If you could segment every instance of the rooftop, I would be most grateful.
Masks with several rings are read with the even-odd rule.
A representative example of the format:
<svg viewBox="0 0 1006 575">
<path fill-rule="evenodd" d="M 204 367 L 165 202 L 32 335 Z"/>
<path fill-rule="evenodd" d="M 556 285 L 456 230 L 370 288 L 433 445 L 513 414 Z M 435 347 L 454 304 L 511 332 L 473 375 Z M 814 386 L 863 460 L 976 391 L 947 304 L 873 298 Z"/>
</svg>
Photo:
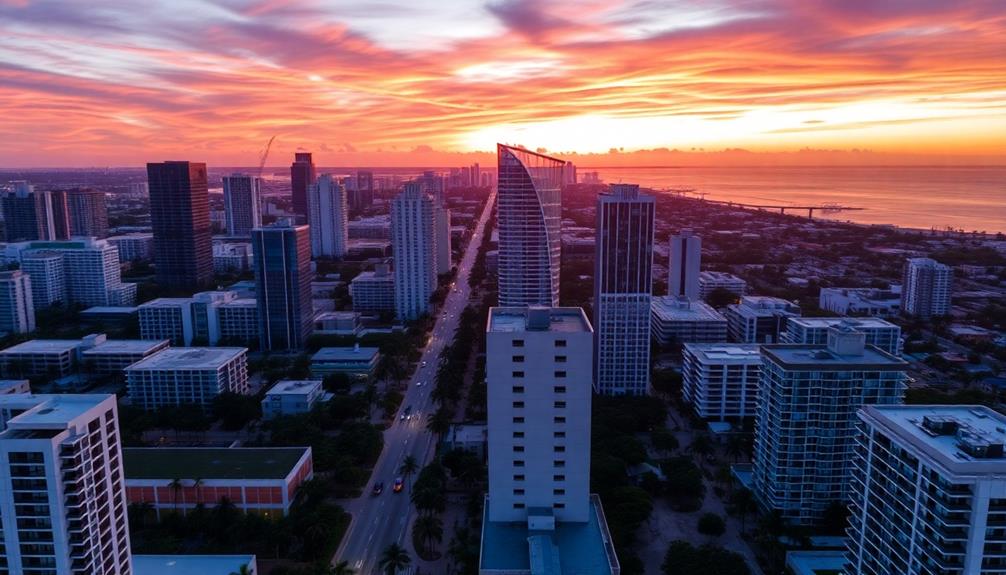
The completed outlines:
<svg viewBox="0 0 1006 575">
<path fill-rule="evenodd" d="M 857 317 L 853 318 L 845 317 L 795 317 L 787 319 L 787 325 L 796 324 L 809 329 L 818 328 L 826 328 L 837 325 L 845 324 L 857 329 L 899 328 L 894 324 L 881 318 L 873 317 Z"/>
<path fill-rule="evenodd" d="M 194 300 L 191 298 L 159 298 L 140 304 L 138 308 L 155 307 L 175 307 L 189 304 Z"/>
<path fill-rule="evenodd" d="M 958 472 L 975 473 L 993 473 L 1000 475 L 1006 473 L 1006 458 L 1001 449 L 989 453 L 983 457 L 974 457 L 961 444 L 965 442 L 1003 446 L 1006 442 L 1006 416 L 984 406 L 962 405 L 904 405 L 900 406 L 864 406 L 860 418 L 873 423 L 888 435 L 898 438 L 900 442 Z M 941 433 L 922 425 L 925 417 L 938 424 L 953 423 Z"/>
<path fill-rule="evenodd" d="M 592 332 L 593 330 L 582 308 L 576 307 L 557 307 L 553 308 L 541 307 L 524 308 L 510 307 L 492 307 L 490 311 L 490 319 L 487 331 L 492 332 L 515 332 L 538 331 L 563 332 Z M 541 321 L 540 326 L 535 322 Z"/>
<path fill-rule="evenodd" d="M 206 448 L 194 447 L 190 448 L 123 448 L 123 466 L 127 480 L 174 479 L 284 479 L 290 474 L 309 448 L 303 447 L 261 448 Z"/>
<path fill-rule="evenodd" d="M 841 355 L 832 351 L 825 345 L 779 344 L 770 344 L 762 346 L 763 355 L 786 367 L 815 367 L 823 369 L 846 369 L 867 368 L 871 370 L 888 371 L 902 371 L 907 368 L 908 362 L 871 346 L 866 346 L 860 355 Z"/>
<path fill-rule="evenodd" d="M 27 341 L 13 346 L 0 351 L 0 354 L 47 353 L 60 353 L 71 352 L 82 344 L 81 339 L 67 340 L 36 339 Z"/>
<path fill-rule="evenodd" d="M 283 394 L 300 395 L 307 393 L 322 385 L 322 381 L 318 380 L 280 380 L 273 387 L 269 389 L 266 395 L 279 395 Z"/>
<path fill-rule="evenodd" d="M 545 565 L 541 575 L 610 575 L 612 571 L 607 550 L 612 548 L 604 544 L 608 538 L 607 526 L 602 526 L 598 520 L 598 501 L 592 497 L 592 508 L 589 521 L 584 523 L 557 522 L 555 531 L 530 531 L 526 522 L 514 523 L 490 522 L 484 518 L 482 528 L 482 545 L 480 555 L 480 570 L 513 571 L 523 570 L 531 574 L 532 555 L 531 548 L 535 548 L 537 560 Z M 611 556 L 611 563 L 617 564 L 617 559 Z"/>
<path fill-rule="evenodd" d="M 379 348 L 375 347 L 325 347 L 319 349 L 311 358 L 312 361 L 330 362 L 337 361 L 349 361 L 370 360 L 379 354 Z"/>
<path fill-rule="evenodd" d="M 131 354 L 148 353 L 169 344 L 169 340 L 107 340 L 107 341 L 83 352 L 83 356 L 103 354 Z"/>
<path fill-rule="evenodd" d="M 691 301 L 670 296 L 662 296 L 651 299 L 651 310 L 658 320 L 665 321 L 718 321 L 727 322 L 726 318 L 709 305 L 701 301 Z"/>
<path fill-rule="evenodd" d="M 715 271 L 701 271 L 699 275 L 700 281 L 704 280 L 727 281 L 735 281 L 744 282 L 744 280 L 733 274 L 727 272 Z"/>
<path fill-rule="evenodd" d="M 237 347 L 217 347 L 213 348 L 199 347 L 191 348 L 167 348 L 126 368 L 126 371 L 177 369 L 196 370 L 218 369 L 236 358 L 245 354 L 248 349 Z"/>
<path fill-rule="evenodd" d="M 253 566 L 256 561 L 255 555 L 137 555 L 132 555 L 133 572 L 137 575 L 231 575 L 239 571 L 243 565 Z"/>
<path fill-rule="evenodd" d="M 6 422 L 9 429 L 65 429 L 70 422 L 110 398 L 114 405 L 114 395 L 102 394 L 41 394 L 37 395 L 21 394 L 0 396 L 0 409 L 26 410 Z"/>
<path fill-rule="evenodd" d="M 93 306 L 82 311 L 81 314 L 120 314 L 127 315 L 136 313 L 138 309 L 137 307 L 101 306 Z"/>
<path fill-rule="evenodd" d="M 836 573 L 842 573 L 847 563 L 844 551 L 792 551 L 786 553 L 786 566 L 796 575 L 814 575 Z"/>
<path fill-rule="evenodd" d="M 712 363 L 725 363 L 729 362 L 748 363 L 761 363 L 760 345 L 754 344 L 710 343 L 686 343 L 684 346 L 686 353 L 691 353 L 701 360 Z"/>
</svg>

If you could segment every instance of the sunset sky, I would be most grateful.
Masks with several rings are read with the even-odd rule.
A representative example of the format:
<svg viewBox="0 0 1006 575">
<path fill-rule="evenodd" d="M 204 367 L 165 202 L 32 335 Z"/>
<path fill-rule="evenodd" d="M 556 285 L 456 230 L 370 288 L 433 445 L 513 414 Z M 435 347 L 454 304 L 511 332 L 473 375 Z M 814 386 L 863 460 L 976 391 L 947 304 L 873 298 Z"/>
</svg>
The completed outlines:
<svg viewBox="0 0 1006 575">
<path fill-rule="evenodd" d="M 676 161 L 737 147 L 782 161 L 796 150 L 865 150 L 891 160 L 1006 163 L 1006 1 L 931 0 L 589 0 L 550 2 L 539 0 L 266 0 L 255 2 L 232 0 L 0 0 L 0 166 L 124 166 L 165 159 L 191 159 L 219 165 L 254 165 L 268 138 L 277 136 L 269 165 L 283 165 L 297 148 L 313 151 L 322 165 L 442 165 L 491 156 L 460 153 L 493 151 L 496 141 L 585 155 L 580 164 Z M 859 157 L 858 153 L 803 151 L 792 158 Z"/>
</svg>

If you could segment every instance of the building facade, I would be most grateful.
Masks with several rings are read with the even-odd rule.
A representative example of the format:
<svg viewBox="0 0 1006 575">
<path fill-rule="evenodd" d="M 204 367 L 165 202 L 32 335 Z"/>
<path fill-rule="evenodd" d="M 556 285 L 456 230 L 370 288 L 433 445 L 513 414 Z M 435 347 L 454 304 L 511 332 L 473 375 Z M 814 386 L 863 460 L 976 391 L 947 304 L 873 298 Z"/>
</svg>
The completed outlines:
<svg viewBox="0 0 1006 575">
<path fill-rule="evenodd" d="M 718 289 L 726 290 L 740 297 L 746 294 L 746 281 L 732 274 L 726 272 L 710 271 L 703 271 L 699 273 L 699 298 L 704 300 L 713 292 Z"/>
<path fill-rule="evenodd" d="M 722 314 L 728 319 L 728 335 L 732 341 L 740 343 L 749 343 L 770 344 L 779 342 L 781 333 L 785 330 L 789 319 L 799 317 L 801 313 L 800 307 L 793 302 L 779 298 L 763 296 L 743 296 L 740 303 L 728 305 Z"/>
<path fill-rule="evenodd" d="M 17 270 L 0 272 L 0 332 L 11 334 L 20 334 L 29 333 L 35 330 L 35 311 L 30 277 L 24 272 Z"/>
<path fill-rule="evenodd" d="M 392 239 L 394 254 L 394 278 L 396 311 L 398 319 L 405 321 L 414 320 L 430 312 L 430 298 L 437 285 L 437 249 L 434 211 L 436 206 L 433 197 L 426 193 L 417 182 L 406 183 L 404 192 L 395 197 L 392 203 Z"/>
<path fill-rule="evenodd" d="M 149 261 L 153 259 L 154 255 L 154 241 L 152 233 L 133 233 L 129 234 L 108 237 L 106 240 L 119 250 L 119 257 L 121 262 L 132 261 Z"/>
<path fill-rule="evenodd" d="M 70 235 L 87 237 L 104 238 L 108 235 L 108 216 L 105 192 L 88 188 L 78 188 L 65 191 L 66 203 L 69 220 Z"/>
<path fill-rule="evenodd" d="M 685 401 L 691 404 L 698 418 L 716 421 L 736 421 L 754 417 L 756 411 L 761 367 L 760 346 L 755 344 L 706 344 L 688 343 L 683 346 L 682 388 Z"/>
<path fill-rule="evenodd" d="M 387 264 L 378 264 L 373 271 L 364 271 L 357 275 L 350 283 L 349 290 L 352 300 L 353 311 L 364 313 L 380 313 L 395 312 L 395 301 L 396 294 L 395 279 Z"/>
<path fill-rule="evenodd" d="M 65 208 L 57 214 L 53 207 L 53 192 L 36 190 L 34 186 L 25 181 L 16 181 L 9 184 L 10 190 L 0 198 L 0 204 L 4 218 L 6 240 L 10 242 L 67 239 L 68 224 L 65 220 L 67 215 Z M 64 218 L 62 225 L 57 224 L 56 216 Z M 65 202 L 65 195 L 57 196 Z"/>
<path fill-rule="evenodd" d="M 252 233 L 252 238 L 260 337 L 260 349 L 273 351 L 302 349 L 310 335 L 313 324 L 313 311 L 311 293 L 311 282 L 313 278 L 309 229 L 306 225 L 293 226 L 284 220 L 273 225 L 255 229 Z"/>
<path fill-rule="evenodd" d="M 865 336 L 866 345 L 874 346 L 892 355 L 900 357 L 903 345 L 900 326 L 879 318 L 825 318 L 821 317 L 807 318 L 789 318 L 785 331 L 780 336 L 780 343 L 823 345 L 827 343 L 829 329 L 838 326 L 862 332 Z"/>
<path fill-rule="evenodd" d="M 651 302 L 651 329 L 654 338 L 662 345 L 674 343 L 715 343 L 727 341 L 728 323 L 725 317 L 703 301 L 665 296 L 653 298 Z"/>
<path fill-rule="evenodd" d="M 753 471 L 755 497 L 764 510 L 780 512 L 783 520 L 799 525 L 813 525 L 820 521 L 829 507 L 849 501 L 851 463 L 855 442 L 856 411 L 863 405 L 900 405 L 903 396 L 906 362 L 872 347 L 866 347 L 863 333 L 832 327 L 826 345 L 767 345 L 762 347 L 763 360 L 755 427 Z"/>
<path fill-rule="evenodd" d="M 937 573 L 945 575 L 990 574 L 1004 572 L 1003 551 L 1006 546 L 1006 458 L 1004 454 L 1006 416 L 984 406 L 866 406 L 860 411 L 852 469 L 850 513 L 846 573 L 850 575 L 922 574 Z"/>
<path fill-rule="evenodd" d="M 928 258 L 909 258 L 904 264 L 901 300 L 901 310 L 904 314 L 926 319 L 936 316 L 942 316 L 949 315 L 951 308 L 951 295 L 953 271 L 950 267 Z"/>
<path fill-rule="evenodd" d="M 451 221 L 451 211 L 442 205 L 434 206 L 434 220 L 436 239 L 436 274 L 441 275 L 450 273 L 453 267 L 452 256 Z"/>
<path fill-rule="evenodd" d="M 321 380 L 281 380 L 276 383 L 265 395 L 261 403 L 263 419 L 270 420 L 279 417 L 309 413 L 319 403 L 331 398 L 331 394 L 327 394 L 323 388 Z"/>
<path fill-rule="evenodd" d="M 262 225 L 261 212 L 261 179 L 247 174 L 236 174 L 222 177 L 224 200 L 226 227 L 228 235 L 245 237 L 250 236 L 251 230 Z"/>
<path fill-rule="evenodd" d="M 821 288 L 819 294 L 819 307 L 824 310 L 830 311 L 838 315 L 847 316 L 861 316 L 894 317 L 900 315 L 901 305 L 901 286 L 893 286 L 886 290 L 871 288 Z"/>
<path fill-rule="evenodd" d="M 163 287 L 182 289 L 192 289 L 211 284 L 213 276 L 211 231 L 206 164 L 183 162 L 147 163 L 152 230 L 154 237 L 154 259 L 158 284 Z"/>
<path fill-rule="evenodd" d="M 193 404 L 209 409 L 217 395 L 227 392 L 245 394 L 249 393 L 247 367 L 247 348 L 212 348 L 167 348 L 125 369 L 129 399 L 134 406 L 150 411 L 166 406 L 186 405 Z"/>
<path fill-rule="evenodd" d="M 42 250 L 34 250 L 22 255 L 20 269 L 31 278 L 33 304 L 36 309 L 43 309 L 67 301 L 67 286 L 64 260 L 61 253 Z"/>
<path fill-rule="evenodd" d="M 693 233 L 692 230 L 684 229 L 679 234 L 671 236 L 668 287 L 668 295 L 677 298 L 683 297 L 692 300 L 700 299 L 699 288 L 699 277 L 701 262 L 701 238 Z"/>
<path fill-rule="evenodd" d="M 315 257 L 343 258 L 348 250 L 348 205 L 345 186 L 330 174 L 323 174 L 308 187 L 308 204 L 310 229 L 311 253 Z"/>
<path fill-rule="evenodd" d="M 595 312 L 594 385 L 598 393 L 609 395 L 644 395 L 649 391 L 650 379 L 651 298 L 652 290 L 652 260 L 655 206 L 653 197 L 639 194 L 638 186 L 626 184 L 611 185 L 611 192 L 598 195 L 597 208 L 595 274 Z"/>
<path fill-rule="evenodd" d="M 10 395 L 0 396 L 0 459 L 4 462 L 0 476 L 0 522 L 2 529 L 0 573 L 13 575 L 75 575 L 79 574 L 132 575 L 131 554 L 127 518 L 116 400 L 115 395 Z"/>
<path fill-rule="evenodd" d="M 499 300 L 500 306 L 558 305 L 561 256 L 561 190 L 564 161 L 518 148 L 499 144 L 497 148 L 498 156 L 498 184 L 497 207 L 499 240 L 498 272 Z"/>
</svg>

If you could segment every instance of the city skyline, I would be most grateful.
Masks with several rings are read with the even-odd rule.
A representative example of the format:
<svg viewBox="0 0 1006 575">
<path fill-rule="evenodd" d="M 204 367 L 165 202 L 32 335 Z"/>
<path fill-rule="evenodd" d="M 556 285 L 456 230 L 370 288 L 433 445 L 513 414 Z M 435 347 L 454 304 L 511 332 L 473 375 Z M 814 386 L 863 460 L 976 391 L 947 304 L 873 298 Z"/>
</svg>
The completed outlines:
<svg viewBox="0 0 1006 575">
<path fill-rule="evenodd" d="M 696 6 L 664 5 L 636 0 L 592 0 L 545 7 L 525 0 L 478 3 L 355 3 L 334 9 L 309 1 L 259 2 L 243 9 L 226 2 L 194 2 L 190 11 L 157 1 L 142 15 L 125 2 L 106 1 L 100 9 L 39 0 L 0 1 L 0 131 L 19 135 L 0 144 L 0 164 L 8 166 L 140 165 L 150 158 L 192 157 L 212 165 L 253 165 L 269 137 L 276 136 L 273 154 L 286 157 L 301 149 L 314 151 L 320 165 L 449 165 L 477 160 L 489 165 L 494 143 L 530 142 L 584 165 L 710 162 L 710 156 L 742 163 L 785 162 L 1001 163 L 1006 144 L 1006 116 L 1000 107 L 1004 88 L 1004 9 L 993 2 L 852 4 L 728 0 Z M 737 147 L 755 153 L 734 157 Z"/>
</svg>

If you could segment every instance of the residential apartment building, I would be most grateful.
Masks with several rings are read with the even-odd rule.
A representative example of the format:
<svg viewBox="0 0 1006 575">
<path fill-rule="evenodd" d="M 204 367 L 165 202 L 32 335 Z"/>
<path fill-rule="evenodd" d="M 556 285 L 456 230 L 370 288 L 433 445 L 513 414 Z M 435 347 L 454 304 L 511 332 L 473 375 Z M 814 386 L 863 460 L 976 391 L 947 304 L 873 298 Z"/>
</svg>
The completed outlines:
<svg viewBox="0 0 1006 575">
<path fill-rule="evenodd" d="M 308 223 L 308 189 L 317 179 L 316 168 L 311 153 L 303 152 L 296 152 L 295 160 L 291 165 L 291 194 L 292 208 L 296 218 L 295 223 Z"/>
<path fill-rule="evenodd" d="M 732 341 L 740 343 L 778 343 L 780 339 L 780 333 L 785 330 L 789 318 L 799 317 L 801 313 L 799 305 L 785 299 L 763 296 L 743 296 L 740 303 L 727 305 L 723 313 L 728 322 L 728 335 Z"/>
<path fill-rule="evenodd" d="M 29 333 L 35 330 L 35 311 L 30 277 L 24 271 L 15 270 L 11 271 L 0 272 L 0 333 L 13 334 L 20 334 Z"/>
<path fill-rule="evenodd" d="M 213 346 L 225 342 L 250 342 L 258 339 L 258 313 L 256 300 L 251 298 L 240 298 L 238 292 L 225 290 L 196 293 L 192 298 L 156 298 L 137 307 L 141 339 L 167 339 L 175 346 L 189 346 L 203 344 Z"/>
<path fill-rule="evenodd" d="M 107 241 L 118 249 L 120 261 L 124 262 L 131 261 L 151 261 L 154 256 L 154 238 L 152 233 L 138 233 L 133 233 L 108 237 Z"/>
<path fill-rule="evenodd" d="M 87 376 L 116 374 L 129 365 L 168 347 L 168 341 L 124 340 L 108 340 L 105 334 L 92 334 L 79 339 L 56 340 L 52 339 L 41 339 L 31 340 L 0 350 L 0 369 L 6 377 L 49 377 L 53 379 L 63 378 L 81 372 Z"/>
<path fill-rule="evenodd" d="M 331 174 L 322 174 L 308 188 L 308 205 L 310 229 L 311 253 L 315 258 L 322 257 L 343 258 L 348 250 L 348 206 L 346 190 L 343 184 Z"/>
<path fill-rule="evenodd" d="M 561 257 L 561 190 L 564 161 L 520 148 L 498 144 L 498 186 L 497 205 L 499 240 L 498 270 L 499 302 L 501 306 L 558 305 Z"/>
<path fill-rule="evenodd" d="M 262 225 L 261 212 L 261 178 L 245 174 L 236 173 L 222 178 L 224 198 L 225 217 L 227 233 L 231 236 L 247 237 L 251 235 L 251 230 Z"/>
<path fill-rule="evenodd" d="M 416 320 L 430 311 L 430 298 L 437 285 L 437 265 L 436 224 L 434 214 L 435 206 L 433 198 L 423 190 L 418 182 L 409 182 L 402 193 L 395 197 L 392 203 L 392 241 L 395 261 L 394 270 L 395 301 L 397 317 L 404 321 Z"/>
<path fill-rule="evenodd" d="M 1006 416 L 984 406 L 865 406 L 860 412 L 852 467 L 847 566 L 844 572 L 850 575 L 919 575 L 937 573 L 944 575 L 989 574 L 1006 572 L 1003 550 L 1006 546 L 1006 473 Z"/>
<path fill-rule="evenodd" d="M 894 317 L 900 315 L 901 305 L 901 286 L 892 286 L 888 289 L 864 288 L 821 288 L 819 294 L 819 308 L 844 316 L 861 316 Z"/>
<path fill-rule="evenodd" d="M 904 264 L 901 300 L 901 310 L 904 314 L 927 319 L 936 316 L 950 315 L 953 271 L 950 267 L 928 258 L 909 258 Z"/>
<path fill-rule="evenodd" d="M 321 380 L 280 380 L 267 391 L 262 401 L 262 407 L 263 419 L 270 420 L 279 417 L 309 413 L 317 405 L 331 399 L 333 395 L 325 392 Z"/>
<path fill-rule="evenodd" d="M 4 463 L 0 476 L 0 572 L 4 575 L 132 575 L 131 554 L 127 519 L 116 396 L 112 395 L 21 395 L 0 395 L 0 460 Z"/>
<path fill-rule="evenodd" d="M 37 311 L 67 301 L 67 288 L 65 263 L 62 254 L 50 251 L 33 251 L 20 255 L 20 270 L 29 276 L 31 282 L 33 305 Z"/>
<path fill-rule="evenodd" d="M 650 386 L 650 363 L 652 263 L 655 205 L 653 196 L 639 194 L 639 185 L 617 184 L 611 186 L 611 192 L 598 195 L 596 217 L 595 298 L 594 386 L 598 393 L 609 395 L 646 395 Z"/>
<path fill-rule="evenodd" d="M 132 404 L 146 410 L 155 410 L 164 406 L 194 404 L 208 409 L 217 396 L 226 392 L 245 394 L 249 393 L 247 367 L 247 348 L 167 348 L 125 369 L 129 397 Z"/>
<path fill-rule="evenodd" d="M 851 462 L 855 443 L 857 410 L 864 405 L 892 405 L 902 403 L 907 362 L 873 347 L 866 347 L 864 333 L 837 326 L 830 328 L 827 345 L 766 345 L 762 347 L 763 360 L 755 425 L 754 458 L 753 463 L 755 495 L 763 510 L 780 512 L 784 520 L 799 525 L 812 525 L 820 521 L 829 506 L 849 501 Z"/>
<path fill-rule="evenodd" d="M 395 278 L 387 264 L 378 264 L 373 271 L 364 271 L 357 275 L 350 283 L 349 290 L 352 300 L 353 311 L 364 313 L 377 313 L 394 312 L 396 292 L 395 285 Z"/>
<path fill-rule="evenodd" d="M 652 332 L 655 339 L 662 345 L 673 343 L 714 343 L 727 341 L 728 323 L 725 317 L 703 301 L 666 296 L 654 297 L 651 302 Z"/>
<path fill-rule="evenodd" d="M 865 336 L 866 345 L 874 346 L 894 356 L 901 356 L 903 344 L 900 326 L 879 318 L 812 317 L 814 318 L 797 317 L 788 319 L 786 329 L 780 336 L 780 343 L 823 345 L 827 344 L 829 328 L 840 326 L 862 332 Z"/>
<path fill-rule="evenodd" d="M 104 239 L 78 237 L 67 241 L 37 242 L 24 242 L 7 246 L 7 256 L 20 260 L 22 270 L 30 276 L 33 292 L 33 300 L 37 309 L 60 303 L 76 303 L 86 306 L 130 306 L 134 304 L 136 295 L 136 284 L 122 282 L 118 250 Z"/>
<path fill-rule="evenodd" d="M 712 271 L 703 271 L 699 273 L 698 286 L 698 293 L 699 299 L 705 300 L 710 294 L 718 289 L 726 290 L 740 297 L 746 294 L 746 281 L 732 274 L 726 272 Z"/>
<path fill-rule="evenodd" d="M 89 188 L 78 188 L 65 191 L 66 206 L 69 222 L 70 236 L 105 238 L 108 234 L 108 216 L 105 192 Z"/>
<path fill-rule="evenodd" d="M 758 344 L 688 343 L 683 346 L 682 388 L 685 401 L 693 406 L 695 414 L 700 418 L 713 421 L 737 421 L 753 417 L 756 413 L 762 358 Z"/>
</svg>

